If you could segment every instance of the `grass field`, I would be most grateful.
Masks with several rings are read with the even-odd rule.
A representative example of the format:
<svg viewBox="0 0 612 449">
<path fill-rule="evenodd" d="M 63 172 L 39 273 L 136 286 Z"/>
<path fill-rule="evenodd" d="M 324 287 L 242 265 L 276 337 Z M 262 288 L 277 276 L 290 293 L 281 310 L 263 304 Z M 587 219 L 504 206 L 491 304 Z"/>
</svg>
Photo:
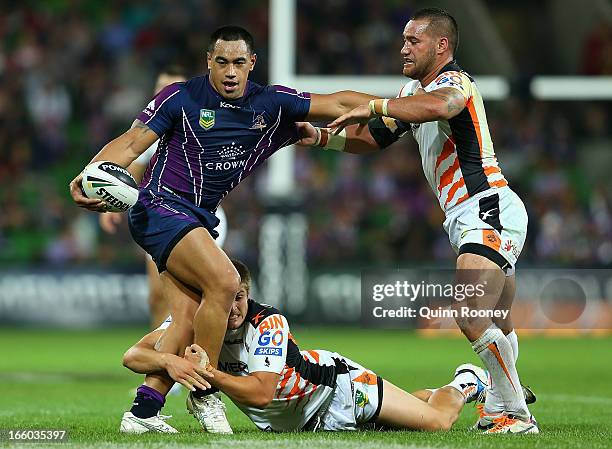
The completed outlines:
<svg viewBox="0 0 612 449">
<path fill-rule="evenodd" d="M 531 385 L 538 396 L 538 402 L 530 408 L 540 423 L 541 434 L 537 436 L 486 436 L 467 432 L 475 418 L 474 408 L 467 406 L 452 432 L 432 434 L 413 432 L 363 432 L 328 434 L 271 434 L 260 432 L 230 403 L 229 418 L 236 432 L 234 436 L 213 436 L 200 433 L 197 422 L 184 411 L 184 395 L 169 398 L 162 413 L 174 415 L 169 422 L 182 432 L 178 435 L 125 436 L 117 432 L 121 414 L 131 406 L 131 390 L 140 383 L 141 377 L 131 373 L 121 366 L 121 356 L 124 350 L 143 333 L 144 329 L 112 329 L 101 331 L 60 331 L 0 329 L 0 429 L 19 428 L 60 428 L 69 430 L 69 442 L 46 446 L 104 448 L 127 447 L 210 447 L 222 445 L 245 448 L 299 448 L 316 449 L 424 447 L 473 448 L 612 448 L 612 338 L 521 337 L 519 367 L 524 383 Z M 443 385 L 449 381 L 454 367 L 465 361 L 478 361 L 464 340 L 456 338 L 433 339 L 420 337 L 408 332 L 347 329 L 293 329 L 302 349 L 323 348 L 337 351 L 375 370 L 385 378 L 409 390 Z M 0 447 L 12 445 L 5 437 Z M 13 447 L 34 447 L 17 443 Z"/>
</svg>

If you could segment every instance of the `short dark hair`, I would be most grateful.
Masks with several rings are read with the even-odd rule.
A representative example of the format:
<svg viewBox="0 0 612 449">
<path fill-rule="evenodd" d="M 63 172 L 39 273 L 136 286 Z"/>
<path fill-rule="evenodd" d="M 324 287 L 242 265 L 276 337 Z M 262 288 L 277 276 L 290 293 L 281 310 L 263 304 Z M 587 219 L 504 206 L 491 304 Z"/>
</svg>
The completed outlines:
<svg viewBox="0 0 612 449">
<path fill-rule="evenodd" d="M 182 66 L 178 64 L 173 64 L 162 67 L 158 72 L 158 76 L 162 74 L 167 75 L 174 77 L 181 77 L 187 79 L 188 75 L 187 70 Z"/>
<path fill-rule="evenodd" d="M 423 8 L 414 13 L 410 18 L 410 20 L 419 20 L 424 19 L 429 20 L 429 24 L 426 30 L 431 31 L 438 36 L 443 36 L 448 38 L 450 47 L 455 54 L 459 43 L 458 26 L 454 17 L 444 10 L 439 8 Z"/>
<path fill-rule="evenodd" d="M 245 29 L 241 27 L 232 25 L 228 25 L 217 29 L 211 35 L 208 47 L 208 51 L 212 53 L 214 50 L 215 45 L 218 40 L 231 41 L 243 40 L 246 44 L 250 54 L 254 54 L 255 52 L 254 40 L 251 34 Z"/>
<path fill-rule="evenodd" d="M 241 280 L 240 282 L 246 286 L 247 292 L 250 291 L 251 285 L 251 276 L 250 272 L 248 268 L 244 263 L 240 261 L 235 259 L 231 259 L 231 261 L 238 272 L 240 276 Z"/>
</svg>

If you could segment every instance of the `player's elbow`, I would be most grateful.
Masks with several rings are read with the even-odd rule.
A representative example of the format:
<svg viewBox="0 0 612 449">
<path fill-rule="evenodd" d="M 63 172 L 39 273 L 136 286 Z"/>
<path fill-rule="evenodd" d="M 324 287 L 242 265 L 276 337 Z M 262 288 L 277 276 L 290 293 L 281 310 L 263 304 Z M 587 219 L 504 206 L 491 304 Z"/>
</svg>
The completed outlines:
<svg viewBox="0 0 612 449">
<path fill-rule="evenodd" d="M 449 431 L 457 417 L 454 418 L 445 414 L 440 414 L 430 419 L 424 423 L 423 430 L 428 431 L 434 432 L 441 431 Z"/>
<path fill-rule="evenodd" d="M 274 391 L 270 392 L 265 391 L 264 392 L 262 388 L 258 393 L 253 395 L 250 399 L 251 403 L 250 406 L 260 409 L 265 409 L 272 402 L 274 395 Z"/>
<path fill-rule="evenodd" d="M 261 409 L 265 409 L 272 401 L 273 397 L 265 395 L 260 395 L 255 402 L 254 407 Z"/>
<path fill-rule="evenodd" d="M 134 366 L 135 366 L 136 356 L 136 351 L 135 347 L 131 347 L 123 354 L 122 361 L 123 366 L 133 371 L 135 371 Z"/>
</svg>

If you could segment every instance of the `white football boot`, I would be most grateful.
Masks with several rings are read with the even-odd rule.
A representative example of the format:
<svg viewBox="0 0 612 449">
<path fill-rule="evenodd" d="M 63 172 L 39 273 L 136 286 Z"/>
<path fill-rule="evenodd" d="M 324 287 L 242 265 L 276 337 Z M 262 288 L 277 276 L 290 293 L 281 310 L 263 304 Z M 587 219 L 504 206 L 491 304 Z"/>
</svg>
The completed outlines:
<svg viewBox="0 0 612 449">
<path fill-rule="evenodd" d="M 503 414 L 493 420 L 493 427 L 483 432 L 485 434 L 539 434 L 539 429 L 536 421 L 532 415 L 528 421 L 522 420 L 512 415 Z"/>
<path fill-rule="evenodd" d="M 487 372 L 481 368 L 475 365 L 467 363 L 468 364 L 463 364 L 457 367 L 455 371 L 455 377 L 462 373 L 467 372 L 474 374 L 476 380 L 476 384 L 470 383 L 464 386 L 462 383 L 463 389 L 463 393 L 466 398 L 466 404 L 475 401 L 480 402 L 485 395 L 488 384 L 488 379 Z"/>
<path fill-rule="evenodd" d="M 207 395 L 202 398 L 196 398 L 191 393 L 187 396 L 186 405 L 188 410 L 199 422 L 204 431 L 211 433 L 224 434 L 233 434 L 232 429 L 227 419 L 225 412 L 226 408 L 225 404 L 221 401 L 219 393 L 211 394 Z"/>
<path fill-rule="evenodd" d="M 476 406 L 479 416 L 475 424 L 469 430 L 482 431 L 486 431 L 492 429 L 496 424 L 495 420 L 499 419 L 503 414 L 502 412 L 490 413 L 486 413 L 484 409 L 484 405 L 486 398 L 486 391 L 478 397 Z M 527 386 L 521 385 L 524 397 L 528 405 L 536 402 L 536 397 L 532 390 Z M 537 422 L 533 416 L 529 419 L 537 426 Z M 491 381 L 487 371 L 487 382 Z"/>
<path fill-rule="evenodd" d="M 120 426 L 120 433 L 137 434 L 141 434 L 149 432 L 160 433 L 178 433 L 177 430 L 164 421 L 172 417 L 158 414 L 149 418 L 139 418 L 128 411 L 123 414 Z"/>
</svg>

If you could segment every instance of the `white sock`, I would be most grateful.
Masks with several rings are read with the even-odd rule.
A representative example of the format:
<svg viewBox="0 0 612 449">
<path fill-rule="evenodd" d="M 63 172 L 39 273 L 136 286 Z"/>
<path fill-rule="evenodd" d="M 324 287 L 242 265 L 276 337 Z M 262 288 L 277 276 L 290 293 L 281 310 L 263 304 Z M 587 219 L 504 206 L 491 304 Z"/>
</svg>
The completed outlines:
<svg viewBox="0 0 612 449">
<path fill-rule="evenodd" d="M 454 378 L 450 383 L 446 385 L 452 387 L 460 392 L 464 397 L 466 402 L 470 399 L 476 394 L 477 390 L 477 381 L 476 376 L 472 373 L 467 371 L 461 373 Z"/>
<path fill-rule="evenodd" d="M 510 344 L 511 345 L 515 363 L 516 364 L 519 354 L 519 348 L 518 337 L 514 329 L 506 336 L 506 337 Z"/>
<path fill-rule="evenodd" d="M 496 325 L 491 325 L 472 345 L 473 349 L 479 356 L 489 371 L 491 383 L 489 393 L 493 392 L 493 396 L 500 396 L 503 402 L 503 411 L 517 416 L 524 419 L 529 419 L 530 415 L 523 395 L 515 365 L 511 346 L 501 330 Z M 485 412 L 490 413 L 498 411 L 489 409 L 493 404 L 488 395 L 485 404 Z"/>
<path fill-rule="evenodd" d="M 497 391 L 489 389 L 487 392 L 486 403 L 486 409 L 493 413 L 500 412 L 504 410 L 504 404 L 503 400 Z M 516 333 L 513 329 L 506 337 L 512 348 L 513 357 L 516 364 L 518 357 L 519 352 L 518 345 L 518 338 Z"/>
</svg>

